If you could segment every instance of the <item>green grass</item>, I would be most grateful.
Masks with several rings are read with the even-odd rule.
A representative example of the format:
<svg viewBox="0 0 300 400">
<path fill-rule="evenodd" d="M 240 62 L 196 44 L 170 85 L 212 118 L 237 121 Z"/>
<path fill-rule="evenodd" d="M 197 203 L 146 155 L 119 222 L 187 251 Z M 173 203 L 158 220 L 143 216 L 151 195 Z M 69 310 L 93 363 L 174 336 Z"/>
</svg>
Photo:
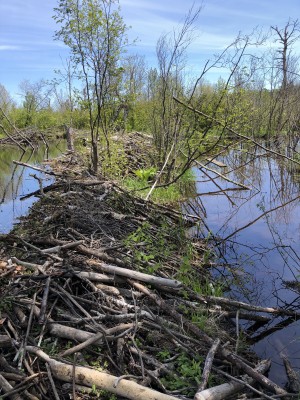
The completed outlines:
<svg viewBox="0 0 300 400">
<path fill-rule="evenodd" d="M 183 200 L 186 196 L 186 192 L 189 190 L 193 190 L 194 186 L 195 177 L 192 171 L 188 170 L 176 183 L 170 185 L 166 187 L 159 187 L 154 189 L 151 195 L 151 200 L 158 203 L 163 204 L 173 204 Z M 145 198 L 150 190 L 152 183 L 145 179 L 141 179 L 140 177 L 130 177 L 125 178 L 122 182 L 122 186 L 129 191 L 135 192 L 135 194 Z M 139 175 L 143 176 L 142 174 Z"/>
</svg>

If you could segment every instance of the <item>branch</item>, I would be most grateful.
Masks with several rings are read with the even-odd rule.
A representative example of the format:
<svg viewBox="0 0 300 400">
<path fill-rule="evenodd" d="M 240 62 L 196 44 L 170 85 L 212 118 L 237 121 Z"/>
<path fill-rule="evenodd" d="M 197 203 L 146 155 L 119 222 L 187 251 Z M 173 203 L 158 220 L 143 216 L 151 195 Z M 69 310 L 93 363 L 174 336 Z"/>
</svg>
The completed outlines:
<svg viewBox="0 0 300 400">
<path fill-rule="evenodd" d="M 45 361 L 48 362 L 54 377 L 62 381 L 72 383 L 74 378 L 76 384 L 84 385 L 90 387 L 96 387 L 100 389 L 106 390 L 119 396 L 134 400 L 146 399 L 149 400 L 178 400 L 178 398 L 173 396 L 167 395 L 138 384 L 136 382 L 125 379 L 119 380 L 117 377 L 104 372 L 100 372 L 93 369 L 75 365 L 75 371 L 73 371 L 73 365 L 69 365 L 55 360 L 49 357 L 48 355 L 38 348 L 33 346 L 27 346 L 25 350 L 41 358 Z M 115 385 L 117 381 L 119 383 Z"/>
</svg>

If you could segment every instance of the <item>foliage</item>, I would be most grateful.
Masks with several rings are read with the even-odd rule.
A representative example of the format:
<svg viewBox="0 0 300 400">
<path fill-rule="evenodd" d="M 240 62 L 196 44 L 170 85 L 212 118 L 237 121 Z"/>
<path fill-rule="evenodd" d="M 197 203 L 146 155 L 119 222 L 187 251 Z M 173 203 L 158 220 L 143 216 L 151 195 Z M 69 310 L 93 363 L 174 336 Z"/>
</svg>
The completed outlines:
<svg viewBox="0 0 300 400">
<path fill-rule="evenodd" d="M 105 144 L 102 140 L 101 153 L 101 173 L 106 177 L 113 179 L 117 178 L 118 179 L 122 179 L 126 175 L 128 162 L 123 146 L 122 142 L 110 140 L 109 143 L 110 153 L 108 154 L 105 150 Z"/>
<path fill-rule="evenodd" d="M 146 169 L 141 169 L 134 171 L 135 175 L 145 184 L 154 177 L 157 171 L 158 170 L 154 167 L 150 167 Z"/>
<path fill-rule="evenodd" d="M 174 372 L 162 378 L 162 382 L 168 390 L 181 390 L 186 395 L 193 395 L 195 392 L 195 390 L 200 383 L 202 372 L 202 368 L 203 361 L 201 357 L 197 358 L 191 358 L 188 354 L 183 352 L 184 353 L 179 354 L 175 361 L 174 366 Z M 167 351 L 162 351 L 159 355 L 162 360 L 171 355 Z"/>
<path fill-rule="evenodd" d="M 152 273 L 162 267 L 163 263 L 177 248 L 175 243 L 170 242 L 169 238 L 170 232 L 170 228 L 166 223 L 162 223 L 160 229 L 154 234 L 151 229 L 151 226 L 149 222 L 145 222 L 134 232 L 127 237 L 124 243 L 127 248 L 131 250 L 132 254 L 132 262 L 141 268 L 143 268 L 144 263 L 148 263 L 146 265 L 147 272 Z"/>
<path fill-rule="evenodd" d="M 91 167 L 96 174 L 98 167 L 98 148 L 97 144 L 100 134 L 103 133 L 107 146 L 106 151 L 110 156 L 108 134 L 115 121 L 115 104 L 120 102 L 116 96 L 121 78 L 122 70 L 118 64 L 124 47 L 128 41 L 125 33 L 127 29 L 117 7 L 117 1 L 113 0 L 104 1 L 98 0 L 60 0 L 58 5 L 55 9 L 55 21 L 62 26 L 56 33 L 56 38 L 63 41 L 70 49 L 73 63 L 77 68 L 84 86 L 84 95 L 82 99 L 89 113 L 89 121 L 91 140 Z"/>
</svg>

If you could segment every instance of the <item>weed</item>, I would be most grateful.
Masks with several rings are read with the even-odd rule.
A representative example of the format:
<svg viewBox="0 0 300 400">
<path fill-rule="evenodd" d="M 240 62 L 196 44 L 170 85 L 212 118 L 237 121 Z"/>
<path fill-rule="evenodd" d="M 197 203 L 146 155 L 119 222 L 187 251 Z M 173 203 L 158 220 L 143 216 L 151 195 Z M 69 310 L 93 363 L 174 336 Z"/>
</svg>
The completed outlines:
<svg viewBox="0 0 300 400">
<path fill-rule="evenodd" d="M 146 183 L 153 178 L 154 178 L 155 174 L 156 174 L 157 170 L 155 167 L 151 167 L 146 169 L 141 169 L 134 171 L 135 175 L 144 183 Z"/>
<path fill-rule="evenodd" d="M 161 227 L 155 232 L 152 231 L 151 226 L 149 222 L 145 222 L 134 232 L 129 235 L 125 240 L 125 246 L 130 249 L 133 257 L 133 262 L 137 264 L 140 268 L 146 269 L 147 273 L 152 273 L 159 269 L 163 261 L 168 259 L 170 256 L 177 248 L 169 239 L 170 229 L 166 223 L 162 223 Z"/>
<path fill-rule="evenodd" d="M 186 353 L 181 353 L 177 358 L 174 364 L 174 372 L 162 378 L 162 382 L 168 390 L 181 390 L 186 395 L 192 395 L 195 391 L 195 389 L 199 384 L 202 372 L 201 366 L 203 361 L 200 357 L 198 359 L 192 358 Z"/>
<path fill-rule="evenodd" d="M 183 200 L 185 196 L 190 196 L 195 187 L 194 183 L 195 179 L 194 173 L 190 170 L 185 173 L 177 182 L 166 187 L 159 187 L 155 188 L 151 195 L 151 199 L 155 202 L 162 204 L 175 204 Z M 128 190 L 137 192 L 135 193 L 142 197 L 147 195 L 150 189 L 147 187 L 149 184 L 148 179 L 153 178 L 157 170 L 153 167 L 149 167 L 151 168 L 135 171 L 137 178 L 130 177 L 126 177 L 122 182 L 123 186 Z"/>
</svg>

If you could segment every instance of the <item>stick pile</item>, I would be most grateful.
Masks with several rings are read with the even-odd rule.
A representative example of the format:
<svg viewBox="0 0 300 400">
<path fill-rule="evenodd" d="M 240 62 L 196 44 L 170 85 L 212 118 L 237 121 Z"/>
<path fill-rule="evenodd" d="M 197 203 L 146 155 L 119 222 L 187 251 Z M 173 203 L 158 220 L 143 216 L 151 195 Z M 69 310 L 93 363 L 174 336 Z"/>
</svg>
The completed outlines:
<svg viewBox="0 0 300 400">
<path fill-rule="evenodd" d="M 0 290 L 1 319 L 0 324 L 0 394 L 2 398 L 21 399 L 88 399 L 97 398 L 110 399 L 115 398 L 171 400 L 177 398 L 213 399 L 234 398 L 241 392 L 269 399 L 273 396 L 288 396 L 285 390 L 269 380 L 264 374 L 269 367 L 269 362 L 256 363 L 255 358 L 237 353 L 237 341 L 227 322 L 236 311 L 247 307 L 227 299 L 210 297 L 194 292 L 186 282 L 182 267 L 184 255 L 175 234 L 179 227 L 193 222 L 190 217 L 182 218 L 178 213 L 131 196 L 110 182 L 89 181 L 81 182 L 74 181 L 44 189 L 43 197 L 30 214 L 12 233 L 1 237 Z M 203 282 L 207 272 L 200 266 L 205 247 L 197 242 L 193 246 L 192 270 L 188 272 L 193 278 Z M 175 251 L 150 256 L 147 252 L 150 240 L 157 241 L 157 249 L 168 240 L 170 249 Z M 266 321 L 268 317 L 247 311 L 248 318 Z M 280 312 L 273 309 L 262 312 Z M 162 238 L 162 226 L 165 233 Z"/>
</svg>

